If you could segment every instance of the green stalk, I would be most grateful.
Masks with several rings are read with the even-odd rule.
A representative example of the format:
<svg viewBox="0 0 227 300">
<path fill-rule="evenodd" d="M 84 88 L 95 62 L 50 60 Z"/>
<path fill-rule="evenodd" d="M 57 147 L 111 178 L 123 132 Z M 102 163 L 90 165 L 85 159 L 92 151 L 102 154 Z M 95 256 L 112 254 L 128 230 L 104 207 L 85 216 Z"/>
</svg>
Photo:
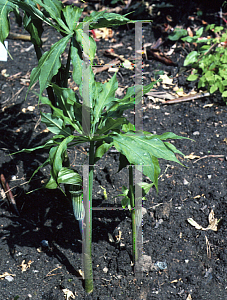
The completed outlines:
<svg viewBox="0 0 227 300">
<path fill-rule="evenodd" d="M 84 262 L 84 267 L 85 287 L 85 291 L 90 294 L 93 290 L 93 275 L 91 250 L 92 248 L 92 193 L 93 183 L 94 161 L 94 141 L 90 142 L 89 157 L 89 173 L 88 184 L 88 188 L 85 211 L 85 222 L 86 226 L 85 231 L 85 241 Z"/>
<path fill-rule="evenodd" d="M 132 227 L 132 237 L 133 255 L 133 262 L 135 266 L 135 263 L 138 259 L 137 242 L 137 233 L 136 226 L 135 209 L 135 197 L 133 187 L 133 169 L 131 165 L 129 167 L 129 194 L 131 209 Z"/>
<path fill-rule="evenodd" d="M 69 69 L 70 69 L 71 51 L 71 48 L 72 40 L 70 43 L 68 55 L 67 59 L 66 68 L 64 74 L 64 80 L 63 87 L 66 88 L 68 87 Z"/>
</svg>

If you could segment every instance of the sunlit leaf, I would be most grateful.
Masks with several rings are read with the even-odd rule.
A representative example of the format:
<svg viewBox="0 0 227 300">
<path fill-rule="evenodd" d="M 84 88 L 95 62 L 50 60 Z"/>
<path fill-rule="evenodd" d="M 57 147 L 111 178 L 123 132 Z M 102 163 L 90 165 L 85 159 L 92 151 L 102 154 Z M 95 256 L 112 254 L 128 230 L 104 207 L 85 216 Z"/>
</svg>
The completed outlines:
<svg viewBox="0 0 227 300">
<path fill-rule="evenodd" d="M 39 61 L 38 66 L 32 70 L 30 80 L 30 84 L 28 90 L 29 91 L 31 87 L 35 84 L 37 80 L 39 80 L 40 88 L 40 96 L 44 90 L 50 83 L 54 75 L 56 75 L 58 71 L 61 66 L 61 58 L 60 60 L 61 55 L 64 51 L 70 38 L 71 38 L 71 35 L 67 35 L 53 45 L 52 45 L 50 50 L 44 53 Z"/>
</svg>

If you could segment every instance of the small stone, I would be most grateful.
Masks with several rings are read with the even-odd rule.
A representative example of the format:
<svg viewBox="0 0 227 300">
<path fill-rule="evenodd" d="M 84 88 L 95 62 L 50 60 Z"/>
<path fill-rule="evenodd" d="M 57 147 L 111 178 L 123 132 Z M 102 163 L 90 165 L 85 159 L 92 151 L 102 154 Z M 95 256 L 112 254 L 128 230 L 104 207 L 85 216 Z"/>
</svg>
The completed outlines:
<svg viewBox="0 0 227 300">
<path fill-rule="evenodd" d="M 10 282 L 11 282 L 15 279 L 10 275 L 6 275 L 8 276 L 5 276 L 5 279 Z"/>
<path fill-rule="evenodd" d="M 200 135 L 200 132 L 199 131 L 195 131 L 194 133 L 193 131 L 193 135 Z"/>
<path fill-rule="evenodd" d="M 49 246 L 49 244 L 47 240 L 42 240 L 41 242 L 41 246 L 45 248 L 48 248 Z"/>
<path fill-rule="evenodd" d="M 211 179 L 212 175 L 207 175 L 208 179 Z"/>
<path fill-rule="evenodd" d="M 154 266 L 161 270 L 163 270 L 167 269 L 167 265 L 166 262 L 161 262 L 159 261 L 157 262 L 153 265 L 156 265 Z"/>
</svg>

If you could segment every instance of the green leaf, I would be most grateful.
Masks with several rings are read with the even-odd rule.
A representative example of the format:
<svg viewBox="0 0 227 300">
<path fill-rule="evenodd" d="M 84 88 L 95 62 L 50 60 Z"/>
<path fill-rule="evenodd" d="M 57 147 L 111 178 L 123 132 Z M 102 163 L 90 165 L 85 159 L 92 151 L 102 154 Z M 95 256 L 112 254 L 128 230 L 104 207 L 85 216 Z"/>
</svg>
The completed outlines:
<svg viewBox="0 0 227 300">
<path fill-rule="evenodd" d="M 89 57 L 91 67 L 93 65 L 93 61 L 95 56 L 96 50 L 96 44 L 93 38 L 88 36 L 82 29 L 77 29 L 76 32 L 76 41 L 79 43 L 83 50 L 84 56 L 85 54 L 88 58 Z"/>
<path fill-rule="evenodd" d="M 113 134 L 109 135 L 113 138 L 113 143 L 116 149 L 121 153 L 126 156 L 129 162 L 134 165 L 143 165 L 143 172 L 145 176 L 148 176 L 155 185 L 157 190 L 158 177 L 160 170 L 158 160 L 157 158 L 161 158 L 179 163 L 180 163 L 172 151 L 172 149 L 166 145 L 159 139 L 155 137 L 151 137 L 147 138 L 142 132 L 128 132 L 124 134 Z"/>
<path fill-rule="evenodd" d="M 126 123 L 128 124 L 123 124 L 122 129 L 124 132 L 133 131 L 135 131 L 135 125 L 134 125 L 130 123 Z"/>
<path fill-rule="evenodd" d="M 91 16 L 87 16 L 84 18 L 82 23 L 78 24 L 77 29 L 82 29 L 84 25 L 84 24 L 89 23 L 90 23 L 90 30 L 94 28 L 92 27 L 91 26 L 93 23 L 97 23 L 100 18 L 105 14 L 105 11 L 97 11 L 99 12 L 94 11 L 89 15 Z M 97 28 L 99 28 L 98 26 Z"/>
<path fill-rule="evenodd" d="M 3 44 L 9 33 L 10 29 L 9 16 L 8 18 L 9 13 L 16 10 L 16 6 L 8 1 L 6 0 L 0 0 L 0 42 Z"/>
<path fill-rule="evenodd" d="M 176 135 L 175 133 L 170 132 L 166 132 L 161 135 L 159 135 L 153 134 L 149 132 L 143 131 L 143 132 L 146 136 L 146 138 L 157 138 L 161 140 L 172 139 L 188 139 L 188 138 Z"/>
<path fill-rule="evenodd" d="M 227 91 L 226 91 L 222 93 L 222 97 L 227 97 Z"/>
<path fill-rule="evenodd" d="M 51 102 L 48 98 L 44 97 L 40 97 L 41 102 L 48 105 L 53 109 L 55 116 L 61 118 L 64 122 L 64 126 L 69 125 L 71 125 L 78 133 L 82 133 L 82 129 L 80 125 L 77 125 L 77 122 L 71 121 L 71 119 L 69 117 L 65 116 L 62 110 L 53 106 Z"/>
<path fill-rule="evenodd" d="M 195 62 L 199 59 L 198 58 L 199 55 L 197 51 L 193 51 L 189 53 L 186 57 L 184 62 L 184 66 L 186 66 Z"/>
<path fill-rule="evenodd" d="M 55 134 L 62 134 L 66 136 L 66 137 L 72 134 L 72 132 L 69 128 L 65 128 L 65 126 L 63 126 L 63 122 L 62 119 L 55 117 L 50 113 L 44 113 L 40 112 L 41 114 L 41 121 L 46 124 L 47 127 L 50 131 L 51 132 Z"/>
<path fill-rule="evenodd" d="M 202 26 L 201 28 L 196 31 L 196 35 L 197 37 L 201 37 L 202 34 L 204 29 Z"/>
<path fill-rule="evenodd" d="M 58 146 L 53 159 L 53 166 L 52 164 L 53 170 L 53 176 L 56 181 L 57 181 L 58 175 L 63 166 L 63 162 L 65 158 L 65 151 L 67 150 L 67 146 L 74 138 L 74 136 L 70 136 L 66 138 L 65 138 Z"/>
<path fill-rule="evenodd" d="M 77 188 L 75 192 L 79 193 L 78 194 L 78 195 L 73 193 L 75 189 L 75 186 L 72 185 L 70 188 L 71 197 L 72 201 L 74 215 L 76 220 L 83 220 L 83 219 L 85 215 L 85 211 L 83 203 L 83 197 L 82 190 L 78 191 Z M 82 231 L 82 228 L 79 229 Z"/>
<path fill-rule="evenodd" d="M 78 98 L 76 98 L 76 94 L 75 93 L 72 89 L 68 88 L 62 88 L 55 84 L 52 84 L 52 85 L 54 92 L 57 96 L 57 100 L 56 100 L 58 108 L 59 108 L 63 111 L 64 115 L 70 119 L 70 120 L 75 122 L 79 126 L 80 124 L 82 111 L 82 106 L 79 102 Z M 76 105 L 76 109 L 75 111 L 74 105 Z M 75 119 L 76 116 L 76 121 Z"/>
<path fill-rule="evenodd" d="M 125 209 L 128 205 L 129 210 L 131 210 L 130 199 L 127 195 L 126 197 L 124 197 L 121 201 L 122 208 Z"/>
<path fill-rule="evenodd" d="M 193 81 L 197 80 L 197 79 L 199 75 L 193 74 L 192 74 L 188 76 L 187 79 L 189 81 Z"/>
<path fill-rule="evenodd" d="M 30 80 L 30 84 L 28 90 L 29 91 L 31 87 L 35 84 L 37 80 L 39 80 L 40 86 L 40 95 L 42 94 L 44 90 L 50 83 L 54 75 L 56 75 L 58 71 L 61 66 L 61 58 L 60 60 L 61 55 L 64 51 L 70 38 L 71 38 L 71 35 L 67 35 L 53 45 L 52 45 L 50 50 L 44 53 L 39 61 L 38 66 L 32 70 Z"/>
<path fill-rule="evenodd" d="M 80 175 L 74 170 L 64 167 L 62 167 L 58 174 L 57 180 L 58 184 L 67 184 L 79 186 L 82 186 L 82 179 Z"/>
<path fill-rule="evenodd" d="M 48 12 L 51 18 L 55 20 L 59 26 L 61 26 L 62 29 L 66 31 L 65 32 L 69 34 L 70 32 L 70 30 L 69 29 L 61 18 L 61 12 L 63 8 L 62 2 L 57 0 L 33 0 L 34 2 L 38 4 Z"/>
<path fill-rule="evenodd" d="M 114 98 L 115 94 L 115 93 L 118 87 L 118 83 L 116 77 L 116 72 L 113 77 L 107 82 L 103 85 L 101 85 L 102 88 L 100 92 L 98 93 L 97 94 L 97 99 L 96 97 L 93 101 L 93 107 L 94 121 L 94 125 L 98 122 L 102 112 L 105 106 L 106 106 L 116 98 Z"/>
<path fill-rule="evenodd" d="M 29 2 L 25 2 L 20 0 L 9 0 L 10 2 L 15 4 L 24 11 L 26 11 L 32 18 L 33 19 L 37 19 L 37 18 L 43 21 L 49 25 L 53 27 L 57 30 L 60 28 L 53 23 L 52 23 L 50 19 L 43 14 L 37 7 L 34 3 L 35 0 Z"/>
<path fill-rule="evenodd" d="M 41 37 L 43 32 L 42 21 L 43 20 L 37 19 L 32 19 L 25 11 L 23 20 L 24 28 L 30 33 L 31 37 L 31 42 L 35 45 L 36 45 L 40 47 L 42 46 L 42 42 Z"/>
<path fill-rule="evenodd" d="M 55 180 L 52 174 L 52 170 L 51 169 L 51 174 L 48 182 L 46 183 L 44 187 L 48 189 L 56 189 L 58 186 L 57 182 Z"/>
<path fill-rule="evenodd" d="M 128 23 L 130 20 L 124 16 L 114 13 L 108 13 L 104 12 L 104 14 L 99 14 L 96 12 L 92 12 L 90 16 L 93 19 L 89 19 L 93 22 L 90 25 L 90 29 L 101 28 L 106 27 L 110 27 L 123 25 Z M 85 17 L 85 19 L 84 22 L 86 19 Z"/>
<path fill-rule="evenodd" d="M 71 31 L 75 31 L 77 26 L 77 24 L 80 18 L 83 11 L 83 9 L 75 6 L 67 6 L 62 9 L 64 17 L 65 17 L 66 22 L 68 26 Z"/>
<path fill-rule="evenodd" d="M 127 120 L 124 118 L 119 118 L 115 119 L 111 118 L 105 118 L 104 116 L 104 120 L 101 119 L 101 125 L 99 125 L 97 130 L 96 130 L 95 134 L 99 135 L 106 134 L 111 130 L 116 129 L 120 129 L 122 125 L 122 124 L 127 123 Z"/>
<path fill-rule="evenodd" d="M 97 147 L 95 153 L 95 164 L 101 157 L 102 159 L 102 157 L 112 146 L 112 144 L 109 144 L 105 142 L 102 142 L 102 144 L 99 144 L 101 145 Z"/>
<path fill-rule="evenodd" d="M 218 86 L 215 84 L 211 86 L 210 91 L 211 94 L 215 92 L 217 89 L 218 91 Z"/>
<path fill-rule="evenodd" d="M 72 72 L 73 79 L 77 85 L 81 86 L 80 85 L 82 81 L 82 76 L 83 62 L 82 51 L 81 51 L 79 43 L 76 41 L 74 37 L 72 38 L 71 49 L 71 59 L 73 67 L 73 74 Z"/>
<path fill-rule="evenodd" d="M 137 184 L 143 189 L 144 195 L 148 194 L 150 190 L 154 185 L 153 183 L 150 184 L 145 182 L 141 182 Z"/>
<path fill-rule="evenodd" d="M 182 36 L 186 36 L 188 34 L 187 31 L 187 30 L 179 28 L 176 28 L 173 33 L 172 33 L 169 35 L 168 36 L 169 39 L 173 41 L 175 41 L 179 40 Z"/>
<path fill-rule="evenodd" d="M 126 92 L 125 96 L 121 99 L 116 98 L 112 101 L 108 103 L 106 107 L 106 111 L 108 112 L 109 116 L 118 117 L 120 117 L 126 109 L 133 108 L 134 108 L 134 105 L 139 103 L 141 98 L 137 95 L 139 94 L 140 95 L 142 89 L 144 95 L 145 94 L 148 93 L 153 87 L 157 82 L 158 81 L 155 81 L 145 86 L 137 85 L 136 89 L 135 90 L 135 86 L 129 87 Z M 135 92 L 137 93 L 135 96 Z M 137 101 L 134 100 L 137 99 Z"/>
</svg>

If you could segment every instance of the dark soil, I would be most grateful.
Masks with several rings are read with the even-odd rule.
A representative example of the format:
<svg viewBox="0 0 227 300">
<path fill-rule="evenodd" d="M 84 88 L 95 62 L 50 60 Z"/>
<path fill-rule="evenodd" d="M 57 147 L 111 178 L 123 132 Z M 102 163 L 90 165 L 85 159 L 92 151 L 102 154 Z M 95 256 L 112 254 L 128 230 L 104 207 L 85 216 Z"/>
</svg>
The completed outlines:
<svg viewBox="0 0 227 300">
<path fill-rule="evenodd" d="M 127 169 L 116 174 L 118 167 L 118 155 L 112 148 L 95 168 L 92 254 L 94 277 L 94 292 L 90 295 L 85 294 L 83 281 L 80 274 L 82 267 L 82 243 L 78 225 L 74 218 L 71 206 L 61 191 L 40 189 L 28 194 L 27 192 L 41 187 L 42 181 L 48 177 L 49 168 L 42 169 L 35 175 L 30 183 L 27 182 L 37 166 L 44 162 L 48 154 L 43 152 L 11 154 L 22 149 L 37 146 L 51 136 L 40 121 L 37 97 L 30 92 L 25 102 L 30 71 L 37 65 L 34 49 L 29 42 L 9 40 L 9 50 L 14 59 L 0 63 L 1 73 L 5 69 L 8 77 L 0 75 L 1 98 L 0 103 L 0 174 L 4 174 L 14 195 L 20 215 L 15 215 L 3 194 L 0 203 L 0 300 L 25 299 L 59 300 L 64 299 L 64 288 L 72 291 L 76 299 L 182 299 L 186 300 L 226 299 L 227 283 L 227 178 L 226 174 L 227 160 L 227 142 L 227 106 L 218 94 L 192 101 L 169 105 L 155 102 L 144 95 L 143 129 L 156 134 L 172 132 L 191 139 L 172 141 L 176 147 L 192 159 L 177 156 L 184 166 L 166 161 L 160 161 L 162 171 L 159 183 L 159 194 L 153 189 L 143 203 L 144 208 L 143 223 L 143 254 L 151 257 L 152 262 L 141 278 L 135 278 L 132 265 L 131 221 L 129 212 L 120 210 L 97 210 L 102 207 L 119 207 L 119 200 L 111 199 L 120 193 L 122 185 L 128 185 Z M 167 40 L 167 34 L 162 30 L 168 13 L 173 19 L 174 26 L 180 24 L 183 28 L 201 26 L 200 20 L 189 21 L 188 16 L 195 15 L 198 7 L 203 11 L 203 21 L 219 24 L 218 12 L 221 4 L 216 1 L 217 7 L 208 8 L 209 1 L 200 1 L 200 6 L 194 1 L 188 1 L 188 7 L 183 1 L 166 1 L 173 7 L 153 9 L 152 14 L 145 16 L 155 21 L 151 24 L 143 24 L 143 43 L 155 43 L 160 36 L 165 42 L 159 49 L 164 53 L 170 50 L 173 43 Z M 170 58 L 176 64 L 169 66 L 152 58 L 144 58 L 143 78 L 144 84 L 157 77 L 158 71 L 163 71 L 173 79 L 173 85 L 161 85 L 155 89 L 168 93 L 173 91 L 174 86 L 181 88 L 187 93 L 196 88 L 196 84 L 187 82 L 188 71 L 182 68 L 184 57 L 191 50 L 187 44 L 185 50 L 180 42 L 177 46 Z M 134 53 L 135 29 L 130 27 L 115 28 L 114 41 L 98 41 L 97 58 L 106 62 L 111 60 L 103 55 L 103 50 L 122 42 L 124 47 L 115 48 L 115 52 L 131 60 Z M 196 229 L 187 222 L 187 218 L 192 218 L 203 227 L 209 226 L 208 217 L 213 208 L 216 219 L 221 219 L 217 231 L 210 230 L 204 231 Z M 69 152 L 72 166 L 77 166 L 81 170 L 86 158 L 86 145 Z M 134 72 L 121 68 L 117 75 L 120 88 L 134 85 Z M 49 28 L 43 35 L 49 39 L 43 44 L 45 52 L 55 42 L 57 37 Z M 103 81 L 113 74 L 104 71 L 96 75 L 97 80 Z M 20 33 L 24 31 L 13 25 L 11 31 Z M 168 268 L 158 268 L 158 262 L 164 262 Z M 128 119 L 133 123 L 133 113 L 127 112 Z M 121 232 L 121 242 L 116 244 L 116 237 Z M 106 201 L 102 188 L 106 189 L 108 197 Z M 47 110 L 45 106 L 40 106 L 40 110 Z M 28 266 L 23 272 L 22 265 Z M 34 87 L 38 92 L 38 84 Z"/>
</svg>

